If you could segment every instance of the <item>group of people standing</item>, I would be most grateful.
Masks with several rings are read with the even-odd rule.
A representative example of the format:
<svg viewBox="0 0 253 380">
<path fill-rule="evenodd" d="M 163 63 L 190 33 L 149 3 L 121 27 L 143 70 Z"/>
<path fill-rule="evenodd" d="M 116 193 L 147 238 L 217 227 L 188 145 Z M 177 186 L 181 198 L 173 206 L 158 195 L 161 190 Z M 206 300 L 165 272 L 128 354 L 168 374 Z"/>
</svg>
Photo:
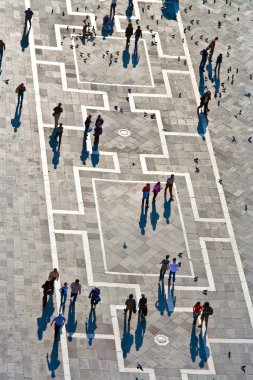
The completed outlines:
<svg viewBox="0 0 253 380">
<path fill-rule="evenodd" d="M 144 206 L 144 202 L 147 209 L 149 206 L 149 199 L 151 188 L 150 183 L 146 183 L 142 190 L 143 195 L 142 200 L 142 207 Z M 165 195 L 166 195 L 168 189 L 169 189 L 170 199 L 172 202 L 174 199 L 173 192 L 172 192 L 174 181 L 174 174 L 170 174 L 172 175 L 167 179 L 164 191 Z M 152 189 L 153 195 L 152 203 L 154 203 L 156 202 L 156 198 L 159 193 L 162 189 L 162 187 L 160 181 L 156 182 Z"/>
</svg>

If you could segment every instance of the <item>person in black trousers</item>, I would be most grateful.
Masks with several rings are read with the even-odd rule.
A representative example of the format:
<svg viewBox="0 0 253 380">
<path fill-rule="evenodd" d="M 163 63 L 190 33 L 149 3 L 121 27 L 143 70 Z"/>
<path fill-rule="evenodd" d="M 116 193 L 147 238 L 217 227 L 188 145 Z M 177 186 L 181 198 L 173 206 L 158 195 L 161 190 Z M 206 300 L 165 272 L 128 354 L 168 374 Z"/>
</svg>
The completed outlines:
<svg viewBox="0 0 253 380">
<path fill-rule="evenodd" d="M 98 115 L 98 116 L 95 123 L 94 135 L 95 139 L 94 140 L 94 144 L 98 145 L 99 143 L 99 137 L 103 132 L 102 126 L 104 122 L 104 121 L 101 116 L 102 115 Z"/>
<path fill-rule="evenodd" d="M 127 48 L 130 44 L 130 39 L 133 34 L 133 27 L 131 22 L 129 22 L 125 32 L 126 40 L 126 46 Z"/>
</svg>

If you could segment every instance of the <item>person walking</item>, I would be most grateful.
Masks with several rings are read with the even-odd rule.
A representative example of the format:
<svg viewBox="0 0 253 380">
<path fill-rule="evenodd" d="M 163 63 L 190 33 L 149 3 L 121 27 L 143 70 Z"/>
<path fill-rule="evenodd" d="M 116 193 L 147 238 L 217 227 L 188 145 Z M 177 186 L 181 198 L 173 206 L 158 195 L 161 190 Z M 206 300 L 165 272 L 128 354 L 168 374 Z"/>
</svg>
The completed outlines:
<svg viewBox="0 0 253 380">
<path fill-rule="evenodd" d="M 92 115 L 88 115 L 88 116 L 85 121 L 84 139 L 87 140 L 87 136 L 90 131 L 91 133 L 92 127 Z"/>
<path fill-rule="evenodd" d="M 154 185 L 153 190 L 153 196 L 152 203 L 155 203 L 156 202 L 156 198 L 158 194 L 161 190 L 162 188 L 160 183 L 159 181 Z"/>
<path fill-rule="evenodd" d="M 100 293 L 100 289 L 96 287 L 90 291 L 89 296 L 89 297 L 91 301 L 91 311 L 94 308 L 96 308 L 96 306 L 101 300 Z"/>
<path fill-rule="evenodd" d="M 55 137 L 56 141 L 59 136 L 59 142 L 58 149 L 60 149 L 61 142 L 63 133 L 63 126 L 61 122 L 57 128 L 56 133 L 54 139 Z"/>
<path fill-rule="evenodd" d="M 145 318 L 147 315 L 147 297 L 146 299 L 145 294 L 142 294 L 138 304 L 138 309 L 139 307 L 138 314 L 138 319 L 145 319 Z"/>
<path fill-rule="evenodd" d="M 60 117 L 62 112 L 63 112 L 63 110 L 61 106 L 61 103 L 58 103 L 58 106 L 54 107 L 53 112 L 54 110 L 53 114 L 55 121 L 55 128 L 57 127 L 59 120 Z"/>
<path fill-rule="evenodd" d="M 70 301 L 70 303 L 75 304 L 78 294 L 81 294 L 81 284 L 79 283 L 79 279 L 76 279 L 74 283 L 73 281 L 70 286 L 71 290 Z"/>
<path fill-rule="evenodd" d="M 208 108 L 209 101 L 211 100 L 211 93 L 212 92 L 208 91 L 201 97 L 200 102 L 200 104 L 197 109 L 198 114 L 199 113 L 199 109 L 203 107 L 204 107 L 204 114 L 207 115 L 207 114 L 210 110 Z"/>
<path fill-rule="evenodd" d="M 94 144 L 98 145 L 99 143 L 99 138 L 101 134 L 102 136 L 103 131 L 102 127 L 104 123 L 104 121 L 101 116 L 102 115 L 98 115 L 98 116 L 95 123 L 94 134 L 95 138 L 94 139 Z"/>
<path fill-rule="evenodd" d="M 61 306 L 65 306 L 66 301 L 68 292 L 68 284 L 66 281 L 63 286 L 62 285 L 60 289 L 59 289 L 61 296 Z"/>
<path fill-rule="evenodd" d="M 3 55 L 3 51 L 4 52 L 6 48 L 5 49 L 5 44 L 2 40 L 1 38 L 0 43 L 0 67 L 1 69 L 1 64 Z"/>
<path fill-rule="evenodd" d="M 130 43 L 130 39 L 133 34 L 133 27 L 131 22 L 129 22 L 127 27 L 125 31 L 126 41 L 126 47 L 129 47 Z"/>
<path fill-rule="evenodd" d="M 144 206 L 144 202 L 146 202 L 145 206 L 148 208 L 149 206 L 149 202 L 150 188 L 150 184 L 148 183 L 143 187 L 142 191 L 143 195 L 142 200 L 142 207 Z"/>
<path fill-rule="evenodd" d="M 27 27 L 27 23 L 28 21 L 31 29 L 31 22 L 33 14 L 32 10 L 29 8 L 24 12 L 25 14 L 25 31 Z"/>
<path fill-rule="evenodd" d="M 171 174 L 171 175 L 167 180 L 165 188 L 165 196 L 167 192 L 167 188 L 168 190 L 169 188 L 170 198 L 172 201 L 174 197 L 172 193 L 172 192 L 174 181 L 174 174 Z"/>
<path fill-rule="evenodd" d="M 196 325 L 197 320 L 200 315 L 201 315 L 202 309 L 203 308 L 200 302 L 198 301 L 193 307 L 193 325 Z"/>
<path fill-rule="evenodd" d="M 201 324 L 197 327 L 202 328 L 203 324 L 204 320 L 205 322 L 206 328 L 208 325 L 208 320 L 210 315 L 213 315 L 213 309 L 210 305 L 209 302 L 205 302 L 203 306 L 201 317 Z"/>
<path fill-rule="evenodd" d="M 128 299 L 125 302 L 126 308 L 124 310 L 124 314 L 126 317 L 127 313 L 128 311 L 129 313 L 128 322 L 129 324 L 132 316 L 133 311 L 135 314 L 136 312 L 136 302 L 134 298 L 133 299 L 133 294 L 130 294 Z"/>
<path fill-rule="evenodd" d="M 43 309 L 46 306 L 47 302 L 48 295 L 50 295 L 52 289 L 52 285 L 50 281 L 47 280 L 42 286 L 43 290 L 43 299 L 42 303 L 43 305 Z"/>
<path fill-rule="evenodd" d="M 216 74 L 216 72 L 218 68 L 218 73 L 220 72 L 221 62 L 222 64 L 223 56 L 222 54 L 223 53 L 219 54 L 216 60 L 216 65 L 214 70 Z"/>
<path fill-rule="evenodd" d="M 26 86 L 25 88 L 24 83 L 21 83 L 16 89 L 16 91 L 15 91 L 18 95 L 18 105 L 19 103 L 21 108 L 22 106 L 22 105 L 24 97 L 24 93 L 26 90 Z"/>
<path fill-rule="evenodd" d="M 212 58 L 214 51 L 216 42 L 218 39 L 218 37 L 214 37 L 216 38 L 213 38 L 211 42 L 207 48 L 206 49 L 207 51 L 210 50 L 209 55 L 209 61 L 212 62 Z"/>
<path fill-rule="evenodd" d="M 165 274 L 167 270 L 169 267 L 169 259 L 170 255 L 166 255 L 165 259 L 161 260 L 160 264 L 161 264 L 160 272 L 159 281 L 163 281 L 164 279 Z"/>
<path fill-rule="evenodd" d="M 50 272 L 48 278 L 49 282 L 50 280 L 52 291 L 53 294 L 54 292 L 54 282 L 59 280 L 59 273 L 57 269 L 58 268 L 55 268 L 51 271 Z"/>
<path fill-rule="evenodd" d="M 170 270 L 168 280 L 169 286 L 171 282 L 171 276 L 173 279 L 173 284 L 175 283 L 176 279 L 176 272 L 180 271 L 179 270 L 179 265 L 176 261 L 176 258 L 173 258 L 173 262 L 169 264 L 169 268 Z"/>
<path fill-rule="evenodd" d="M 208 56 L 208 52 L 207 49 L 203 49 L 200 54 L 202 55 L 202 56 L 199 68 L 201 70 L 204 72 L 205 72 L 205 67 Z"/>
<path fill-rule="evenodd" d="M 117 5 L 117 0 L 113 0 L 111 1 L 110 14 L 110 19 L 112 15 L 114 19 L 115 14 L 115 10 Z"/>
<path fill-rule="evenodd" d="M 64 325 L 66 321 L 66 319 L 61 312 L 60 312 L 58 316 L 54 317 L 54 318 L 51 323 L 51 327 L 52 326 L 54 322 L 54 326 L 55 331 L 54 338 L 54 342 L 56 342 L 58 338 L 58 336 L 60 332 L 60 330 Z"/>
<path fill-rule="evenodd" d="M 140 26 L 138 26 L 134 34 L 135 36 L 135 46 L 134 51 L 137 51 L 138 46 L 138 42 L 141 37 L 142 39 L 142 31 Z"/>
</svg>

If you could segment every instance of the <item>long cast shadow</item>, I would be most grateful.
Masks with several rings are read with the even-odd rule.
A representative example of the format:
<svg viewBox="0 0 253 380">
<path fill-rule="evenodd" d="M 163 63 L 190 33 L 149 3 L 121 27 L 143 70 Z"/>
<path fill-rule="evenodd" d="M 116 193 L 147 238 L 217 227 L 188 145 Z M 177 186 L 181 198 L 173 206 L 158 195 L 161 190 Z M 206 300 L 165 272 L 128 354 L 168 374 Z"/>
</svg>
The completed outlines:
<svg viewBox="0 0 253 380">
<path fill-rule="evenodd" d="M 138 64 L 139 62 L 139 58 L 140 56 L 138 54 L 138 45 L 135 49 L 133 54 L 132 55 L 132 65 L 134 69 Z"/>
<path fill-rule="evenodd" d="M 58 341 L 56 342 L 54 342 L 52 350 L 50 356 L 50 360 L 49 362 L 49 357 L 48 352 L 46 356 L 48 368 L 51 373 L 51 378 L 55 378 L 56 377 L 55 372 L 58 367 L 59 367 L 60 363 L 59 359 L 58 358 Z"/>
<path fill-rule="evenodd" d="M 68 320 L 66 326 L 66 330 L 68 333 L 68 340 L 71 341 L 72 341 L 72 336 L 75 332 L 77 327 L 77 321 L 75 315 L 75 304 L 71 304 L 71 302 L 69 306 L 68 316 Z"/>
<path fill-rule="evenodd" d="M 210 353 L 209 349 L 206 345 L 206 335 L 207 331 L 206 329 L 204 335 L 202 335 L 202 331 L 200 331 L 199 338 L 199 356 L 200 358 L 199 367 L 202 368 L 204 367 L 210 355 Z"/>
<path fill-rule="evenodd" d="M 102 34 L 104 40 L 107 37 L 112 35 L 114 30 L 114 18 L 110 18 L 108 15 L 104 17 L 102 28 L 101 34 Z"/>
<path fill-rule="evenodd" d="M 20 103 L 18 103 L 16 107 L 15 114 L 13 119 L 11 119 L 11 124 L 14 129 L 15 134 L 16 133 L 18 129 L 21 125 L 21 123 L 20 118 L 21 120 L 22 106 L 21 108 Z"/>
<path fill-rule="evenodd" d="M 176 21 L 177 19 L 177 14 L 179 10 L 179 0 L 172 0 L 174 1 L 168 0 L 164 0 L 163 3 L 163 5 L 161 9 L 163 17 L 167 19 L 168 20 L 172 20 Z"/>
<path fill-rule="evenodd" d="M 128 21 L 130 21 L 133 13 L 133 1 L 131 0 L 129 0 L 127 10 L 126 8 L 125 14 Z"/>
<path fill-rule="evenodd" d="M 206 115 L 202 112 L 200 112 L 198 118 L 199 116 L 199 123 L 198 121 L 197 131 L 200 136 L 201 136 L 202 140 L 205 140 L 205 136 L 208 125 L 208 119 Z"/>
<path fill-rule="evenodd" d="M 167 198 L 165 191 L 164 193 L 164 213 L 163 215 L 166 221 L 166 224 L 169 224 L 170 222 L 169 220 L 171 215 L 171 211 L 172 199 L 171 201 L 170 197 L 168 201 Z"/>
<path fill-rule="evenodd" d="M 83 165 L 86 165 L 86 162 L 89 156 L 89 151 L 87 149 L 87 142 L 84 138 L 83 143 L 83 145 L 81 154 L 80 159 L 82 161 Z"/>
<path fill-rule="evenodd" d="M 141 232 L 142 235 L 145 235 L 145 228 L 147 224 L 147 220 L 148 208 L 149 207 L 145 206 L 145 213 L 144 210 L 144 205 L 143 203 L 141 207 L 141 211 L 139 225 Z"/>
<path fill-rule="evenodd" d="M 122 57 L 123 67 L 126 68 L 127 68 L 130 61 L 130 58 L 129 47 L 126 47 L 124 51 L 122 53 Z"/>
<path fill-rule="evenodd" d="M 53 296 L 54 295 L 50 294 L 48 301 L 45 307 L 43 308 L 41 317 L 37 319 L 37 324 L 38 328 L 37 333 L 39 341 L 40 340 L 42 340 L 43 336 L 43 332 L 46 330 L 47 326 L 50 322 L 50 320 L 55 310 L 53 302 Z"/>
<path fill-rule="evenodd" d="M 123 357 L 126 358 L 130 351 L 133 344 L 134 338 L 132 334 L 130 332 L 130 324 L 127 324 L 126 317 L 125 315 L 124 318 L 124 323 L 123 336 L 121 342 L 121 346 L 123 354 Z"/>
<path fill-rule="evenodd" d="M 100 154 L 98 148 L 98 144 L 94 144 L 92 148 L 91 159 L 92 166 L 95 167 L 99 164 L 100 156 Z"/>
<path fill-rule="evenodd" d="M 206 86 L 205 85 L 204 74 L 202 70 L 200 68 L 199 73 L 199 92 L 201 96 L 204 94 Z"/>
<path fill-rule="evenodd" d="M 213 81 L 212 80 L 212 77 L 213 79 L 212 74 L 213 74 L 212 63 L 210 60 L 206 66 L 206 68 L 209 80 Z"/>
<path fill-rule="evenodd" d="M 31 28 L 31 26 L 26 33 L 26 28 L 24 28 L 24 29 L 21 41 L 20 40 L 21 49 L 22 47 L 22 52 L 24 52 L 27 47 L 28 49 L 29 43 L 29 35 Z"/>
<path fill-rule="evenodd" d="M 156 203 L 154 202 L 152 202 L 152 210 L 150 214 L 150 221 L 154 232 L 156 229 L 159 218 L 159 215 L 156 210 Z"/>
<path fill-rule="evenodd" d="M 174 286 L 168 286 L 168 302 L 167 300 L 168 306 L 168 315 L 171 316 L 174 311 L 174 310 L 176 303 L 176 296 L 174 294 Z"/>
<path fill-rule="evenodd" d="M 160 282 L 158 284 L 158 299 L 156 302 L 155 306 L 160 313 L 161 316 L 164 315 L 165 309 L 169 315 L 168 303 L 166 297 L 164 283 L 164 281 Z"/>
<path fill-rule="evenodd" d="M 199 350 L 198 343 L 198 338 L 196 334 L 196 325 L 193 325 L 192 328 L 190 344 L 190 353 L 192 362 L 195 362 L 198 355 Z"/>
<path fill-rule="evenodd" d="M 86 320 L 85 325 L 86 333 L 90 347 L 92 344 L 92 342 L 95 337 L 95 330 L 97 329 L 96 320 L 96 312 L 94 308 L 92 309 L 91 309 L 89 314 L 88 321 L 88 323 Z"/>
<path fill-rule="evenodd" d="M 135 341 L 136 351 L 139 351 L 140 347 L 142 346 L 146 329 L 146 319 L 142 319 L 138 318 L 137 329 L 136 327 L 135 336 Z"/>
</svg>

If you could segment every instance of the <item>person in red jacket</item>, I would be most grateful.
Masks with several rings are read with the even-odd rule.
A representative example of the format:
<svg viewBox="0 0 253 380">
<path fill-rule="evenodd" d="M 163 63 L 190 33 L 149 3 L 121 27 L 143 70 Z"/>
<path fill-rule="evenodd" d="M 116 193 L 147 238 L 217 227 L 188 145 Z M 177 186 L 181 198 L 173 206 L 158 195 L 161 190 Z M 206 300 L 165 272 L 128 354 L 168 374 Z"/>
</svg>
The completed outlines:
<svg viewBox="0 0 253 380">
<path fill-rule="evenodd" d="M 143 195 L 142 202 L 142 208 L 144 205 L 145 200 L 146 202 L 146 207 L 149 207 L 149 202 L 150 188 L 150 184 L 148 183 L 143 187 L 142 191 Z"/>
<path fill-rule="evenodd" d="M 203 308 L 200 302 L 198 301 L 193 307 L 193 324 L 196 325 L 197 320 L 200 315 L 201 315 L 202 309 Z"/>
</svg>

